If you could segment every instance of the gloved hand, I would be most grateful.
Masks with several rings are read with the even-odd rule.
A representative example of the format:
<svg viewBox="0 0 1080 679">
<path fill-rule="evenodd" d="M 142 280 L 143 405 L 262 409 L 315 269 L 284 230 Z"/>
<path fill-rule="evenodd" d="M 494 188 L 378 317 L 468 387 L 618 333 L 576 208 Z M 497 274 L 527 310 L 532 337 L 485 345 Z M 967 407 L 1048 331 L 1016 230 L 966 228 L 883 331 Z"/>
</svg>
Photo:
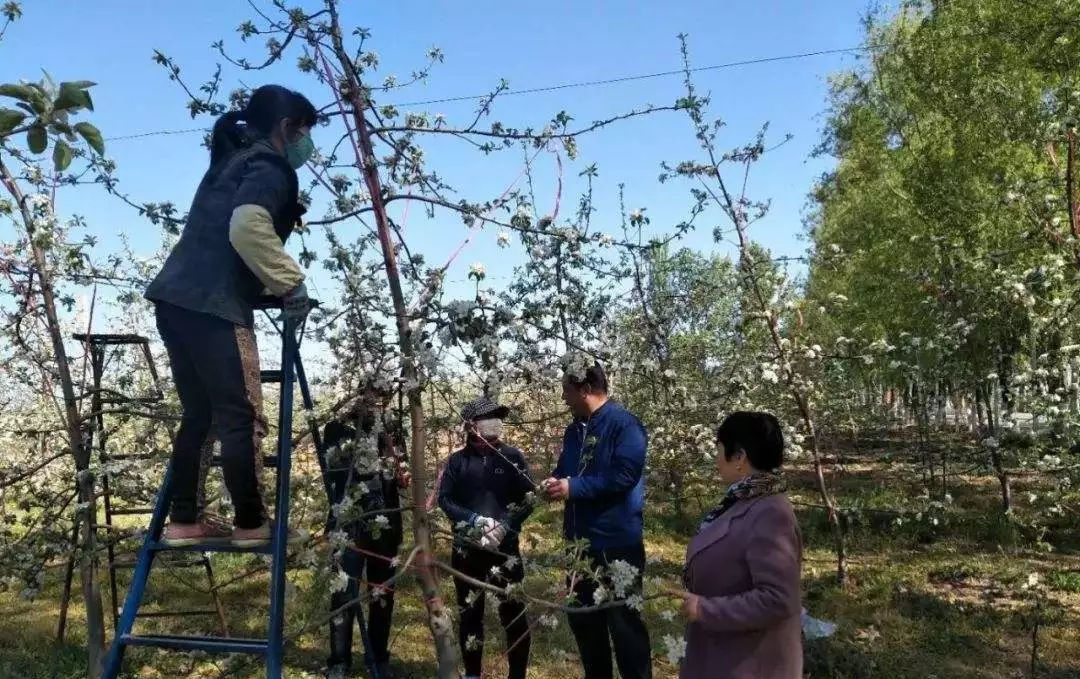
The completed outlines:
<svg viewBox="0 0 1080 679">
<path fill-rule="evenodd" d="M 506 537 L 509 529 L 505 523 L 499 522 L 487 534 L 488 543 L 487 548 L 494 549 L 498 548 Z"/>
<path fill-rule="evenodd" d="M 486 548 L 490 531 L 495 527 L 496 521 L 492 518 L 478 515 L 473 518 L 472 523 L 480 537 L 477 541 L 482 548 Z"/>
<path fill-rule="evenodd" d="M 305 283 L 301 283 L 283 296 L 283 317 L 298 324 L 303 320 L 312 308 Z"/>
</svg>

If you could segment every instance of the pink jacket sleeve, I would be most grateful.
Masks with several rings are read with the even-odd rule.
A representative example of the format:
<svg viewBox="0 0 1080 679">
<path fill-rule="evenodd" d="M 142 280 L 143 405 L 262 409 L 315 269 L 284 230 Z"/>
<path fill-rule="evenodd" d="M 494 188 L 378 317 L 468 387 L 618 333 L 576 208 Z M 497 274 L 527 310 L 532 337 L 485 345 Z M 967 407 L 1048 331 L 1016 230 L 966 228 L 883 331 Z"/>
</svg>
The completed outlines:
<svg viewBox="0 0 1080 679">
<path fill-rule="evenodd" d="M 762 629 L 799 614 L 801 607 L 800 583 L 801 573 L 801 542 L 793 513 L 787 506 L 770 505 L 753 519 L 745 559 L 753 584 L 749 590 L 734 595 L 700 598 L 701 616 L 697 623 L 712 632 L 736 632 Z M 724 564 L 715 564 L 720 569 Z M 727 567 L 738 567 L 735 563 Z"/>
</svg>

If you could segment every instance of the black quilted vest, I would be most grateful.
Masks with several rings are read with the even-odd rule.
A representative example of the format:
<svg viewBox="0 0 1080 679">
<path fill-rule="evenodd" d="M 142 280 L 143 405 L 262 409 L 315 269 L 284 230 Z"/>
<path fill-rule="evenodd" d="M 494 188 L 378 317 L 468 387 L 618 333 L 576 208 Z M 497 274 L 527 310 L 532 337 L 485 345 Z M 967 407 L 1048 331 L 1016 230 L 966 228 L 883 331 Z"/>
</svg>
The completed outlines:
<svg viewBox="0 0 1080 679">
<path fill-rule="evenodd" d="M 279 176 L 288 183 L 286 189 L 289 200 L 279 214 L 272 215 L 275 231 L 284 244 L 303 212 L 298 202 L 298 183 L 296 173 L 281 155 L 263 141 L 237 151 L 208 170 L 199 185 L 181 235 L 161 270 L 147 288 L 145 298 L 157 302 L 165 302 L 183 308 L 216 316 L 242 326 L 253 327 L 254 318 L 253 307 L 264 287 L 236 252 L 229 240 L 229 226 L 237 190 L 254 163 L 272 163 L 285 169 Z"/>
</svg>

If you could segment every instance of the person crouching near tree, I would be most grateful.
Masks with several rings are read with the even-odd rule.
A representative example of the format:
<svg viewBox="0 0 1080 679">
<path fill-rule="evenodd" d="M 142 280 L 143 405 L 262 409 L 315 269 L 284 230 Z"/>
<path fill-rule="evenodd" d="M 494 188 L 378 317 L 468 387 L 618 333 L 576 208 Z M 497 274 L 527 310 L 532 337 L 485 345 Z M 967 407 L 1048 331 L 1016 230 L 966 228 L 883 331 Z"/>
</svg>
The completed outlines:
<svg viewBox="0 0 1080 679">
<path fill-rule="evenodd" d="M 327 676 L 331 679 L 340 679 L 348 675 L 352 668 L 353 623 L 363 625 L 362 603 L 358 602 L 360 578 L 365 578 L 370 599 L 368 611 L 368 650 L 380 679 L 390 679 L 389 637 L 394 606 L 394 587 L 383 584 L 395 577 L 398 553 L 403 537 L 399 490 L 409 487 L 410 479 L 405 463 L 403 438 L 388 433 L 384 416 L 386 395 L 370 391 L 342 418 L 329 422 L 324 428 L 325 468 L 327 484 L 331 492 L 328 531 L 336 548 L 344 582 L 332 587 L 330 606 L 336 613 L 330 620 L 330 653 Z"/>
<path fill-rule="evenodd" d="M 485 396 L 464 405 L 461 415 L 466 435 L 465 446 L 451 456 L 442 475 L 438 497 L 439 505 L 453 523 L 455 537 L 450 566 L 468 577 L 501 588 L 523 581 L 524 572 L 517 533 L 533 508 L 529 496 L 534 487 L 522 452 L 502 441 L 503 422 L 510 410 Z M 454 579 L 460 616 L 459 641 L 464 661 L 466 679 L 478 679 L 482 672 L 485 590 L 459 577 Z M 531 643 L 524 602 L 499 595 L 498 613 L 506 636 L 509 679 L 525 679 Z"/>
<path fill-rule="evenodd" d="M 780 424 L 772 414 L 760 412 L 734 412 L 725 419 L 717 431 L 716 465 L 720 479 L 729 486 L 719 505 L 704 517 L 698 532 L 688 546 L 683 578 L 686 591 L 674 592 L 684 599 L 682 611 L 687 621 L 686 654 L 680 673 L 680 679 L 801 679 L 803 663 L 800 587 L 802 541 L 793 508 L 785 494 L 779 470 L 782 464 L 784 444 Z"/>
</svg>

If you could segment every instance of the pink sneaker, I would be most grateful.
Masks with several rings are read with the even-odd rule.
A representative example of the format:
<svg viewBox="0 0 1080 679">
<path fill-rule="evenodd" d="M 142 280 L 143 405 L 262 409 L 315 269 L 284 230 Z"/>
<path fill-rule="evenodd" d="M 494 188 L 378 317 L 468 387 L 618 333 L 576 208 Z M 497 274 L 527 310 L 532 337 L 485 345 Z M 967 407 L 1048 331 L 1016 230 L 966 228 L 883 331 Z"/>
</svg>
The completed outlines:
<svg viewBox="0 0 1080 679">
<path fill-rule="evenodd" d="M 262 546 L 267 544 L 272 540 L 274 527 L 273 522 L 267 522 L 258 527 L 249 529 L 233 528 L 231 544 L 238 547 L 251 548 Z M 290 528 L 287 533 L 287 544 L 296 544 L 304 542 L 304 536 L 295 530 Z"/>
<path fill-rule="evenodd" d="M 271 524 L 265 521 L 260 527 L 246 529 L 244 528 L 234 528 L 232 532 L 231 541 L 232 545 L 246 548 L 263 546 L 271 541 Z"/>
<path fill-rule="evenodd" d="M 232 537 L 232 533 L 227 528 L 204 521 L 196 523 L 184 523 L 170 522 L 165 529 L 161 541 L 165 545 L 176 547 L 189 546 L 206 543 L 213 543 L 225 541 Z"/>
</svg>

